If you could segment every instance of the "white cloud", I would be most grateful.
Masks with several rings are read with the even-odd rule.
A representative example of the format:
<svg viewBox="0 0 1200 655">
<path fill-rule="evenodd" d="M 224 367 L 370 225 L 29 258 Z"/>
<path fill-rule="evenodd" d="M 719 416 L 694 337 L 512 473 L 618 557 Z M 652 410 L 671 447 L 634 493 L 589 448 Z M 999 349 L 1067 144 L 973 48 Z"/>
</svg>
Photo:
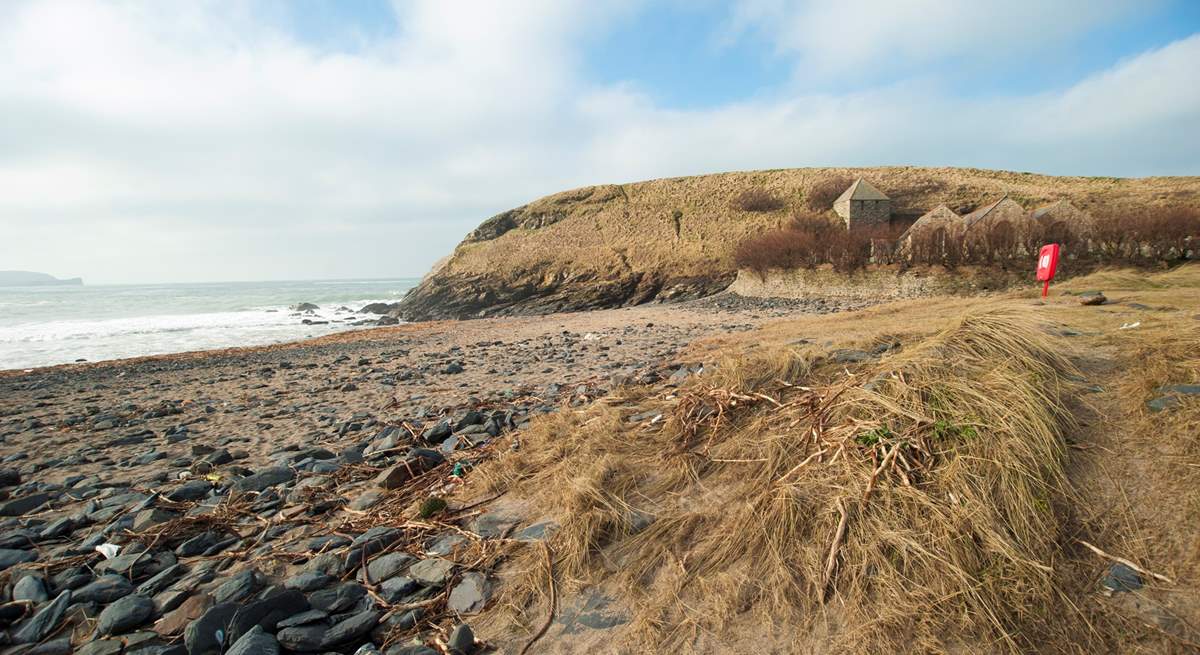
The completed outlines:
<svg viewBox="0 0 1200 655">
<path fill-rule="evenodd" d="M 727 38 L 743 38 L 749 34 L 765 36 L 778 52 L 795 57 L 799 76 L 806 78 L 838 74 L 853 80 L 872 81 L 888 71 L 903 70 L 951 57 L 961 62 L 998 62 L 1051 48 L 1082 33 L 1137 10 L 1145 11 L 1158 1 L 1138 0 L 925 0 L 741 0 L 735 4 Z"/>
<path fill-rule="evenodd" d="M 929 164 L 1031 169 L 1057 173 L 1134 174 L 1196 171 L 1198 143 L 1200 36 L 1180 41 L 1055 92 L 983 101 L 960 99 L 930 81 L 896 81 L 837 96 L 789 91 L 705 110 L 683 111 L 658 106 L 631 85 L 599 85 L 582 78 L 581 44 L 627 8 L 549 0 L 465 5 L 430 1 L 397 3 L 398 34 L 342 53 L 299 42 L 246 5 L 229 17 L 229 4 L 133 2 L 110 4 L 54 0 L 0 4 L 0 265 L 117 281 L 417 275 L 488 215 L 568 186 L 734 169 L 813 165 Z M 956 53 L 956 47 L 936 53 L 914 51 L 913 60 Z M 948 21 L 960 27 L 969 15 L 958 10 Z"/>
</svg>

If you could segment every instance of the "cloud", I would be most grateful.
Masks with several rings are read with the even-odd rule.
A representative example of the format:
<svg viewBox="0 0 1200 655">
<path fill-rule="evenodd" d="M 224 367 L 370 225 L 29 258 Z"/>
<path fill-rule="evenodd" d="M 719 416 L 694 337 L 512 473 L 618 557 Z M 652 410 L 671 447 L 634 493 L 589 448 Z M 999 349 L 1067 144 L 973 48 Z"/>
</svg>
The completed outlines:
<svg viewBox="0 0 1200 655">
<path fill-rule="evenodd" d="M 841 0 L 835 3 L 818 0 L 741 0 L 734 5 L 726 39 L 765 37 L 780 54 L 794 57 L 799 76 L 806 78 L 843 75 L 860 82 L 872 81 L 889 72 L 905 71 L 952 57 L 958 62 L 997 63 L 1030 55 L 1062 44 L 1087 31 L 1139 10 L 1150 10 L 1150 3 L 1133 0 L 973 0 L 967 3 L 960 0 Z"/>
<path fill-rule="evenodd" d="M 899 164 L 966 165 L 1081 174 L 1142 174 L 1195 172 L 1200 150 L 1195 126 L 1200 111 L 1194 62 L 1200 60 L 1200 36 L 1179 41 L 1054 92 L 981 101 L 960 98 L 936 81 L 899 76 L 846 93 L 817 94 L 790 87 L 711 109 L 684 111 L 659 106 L 633 84 L 600 85 L 583 77 L 582 44 L 630 10 L 630 6 L 552 0 L 464 5 L 430 1 L 396 2 L 396 32 L 340 50 L 299 40 L 253 4 L 230 4 L 51 1 L 0 4 L 0 251 L 5 268 L 25 268 L 110 281 L 251 279 L 418 275 L 485 217 L 544 194 L 572 186 L 725 170 L 790 166 Z M 939 53 L 913 51 L 912 61 L 962 51 L 960 44 Z"/>
</svg>

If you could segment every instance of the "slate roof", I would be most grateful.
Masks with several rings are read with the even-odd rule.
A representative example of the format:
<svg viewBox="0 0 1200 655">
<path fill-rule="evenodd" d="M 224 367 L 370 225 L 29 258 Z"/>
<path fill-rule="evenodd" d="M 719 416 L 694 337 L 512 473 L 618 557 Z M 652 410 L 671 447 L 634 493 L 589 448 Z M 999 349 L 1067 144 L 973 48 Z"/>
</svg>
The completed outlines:
<svg viewBox="0 0 1200 655">
<path fill-rule="evenodd" d="M 1066 224 L 1073 231 L 1078 234 L 1088 234 L 1095 228 L 1095 221 L 1091 215 L 1064 199 L 1035 209 L 1031 214 L 1032 218 L 1046 227 L 1060 222 Z"/>
<path fill-rule="evenodd" d="M 860 177 L 834 202 L 836 204 L 846 200 L 889 200 L 888 197 L 862 178 Z"/>
<path fill-rule="evenodd" d="M 948 232 L 953 232 L 963 227 L 963 218 L 945 205 L 940 205 L 917 219 L 900 238 L 903 240 L 925 229 L 946 228 Z"/>
<path fill-rule="evenodd" d="M 1029 214 L 1015 201 L 1004 195 L 999 200 L 975 210 L 963 217 L 964 227 L 969 230 L 973 228 L 981 222 L 993 218 L 1001 220 L 1009 220 L 1014 222 L 1014 227 L 1019 227 L 1022 223 L 1026 224 L 1032 220 Z"/>
</svg>

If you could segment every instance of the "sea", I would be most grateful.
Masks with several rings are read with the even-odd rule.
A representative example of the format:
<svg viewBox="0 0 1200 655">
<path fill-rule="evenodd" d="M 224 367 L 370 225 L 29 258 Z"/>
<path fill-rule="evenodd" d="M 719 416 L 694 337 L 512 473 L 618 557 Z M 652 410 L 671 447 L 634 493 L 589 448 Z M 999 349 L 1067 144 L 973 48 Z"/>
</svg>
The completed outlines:
<svg viewBox="0 0 1200 655">
<path fill-rule="evenodd" d="M 167 284 L 0 287 L 0 369 L 22 369 L 83 361 L 91 362 L 158 354 L 278 343 L 317 337 L 349 329 L 362 329 L 350 323 L 375 316 L 355 313 L 371 302 L 397 302 L 419 279 L 379 279 Z M 303 315 L 288 308 L 301 303 L 313 303 L 319 308 Z M 304 324 L 303 319 L 328 324 Z"/>
</svg>

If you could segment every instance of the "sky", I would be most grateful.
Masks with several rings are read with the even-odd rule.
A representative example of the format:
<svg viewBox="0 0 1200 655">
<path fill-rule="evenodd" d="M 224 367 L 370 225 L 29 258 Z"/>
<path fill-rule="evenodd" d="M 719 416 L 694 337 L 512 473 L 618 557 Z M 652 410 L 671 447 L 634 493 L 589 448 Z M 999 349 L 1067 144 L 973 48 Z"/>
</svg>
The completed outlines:
<svg viewBox="0 0 1200 655">
<path fill-rule="evenodd" d="M 550 193 L 579 186 L 735 170 L 814 166 L 924 165 L 981 167 L 1069 175 L 1135 176 L 1200 174 L 1200 3 L 1193 0 L 730 0 L 478 0 L 217 0 L 162 1 L 3 0 L 0 4 L 0 269 L 34 270 L 101 283 L 419 277 L 487 217 Z"/>
</svg>

